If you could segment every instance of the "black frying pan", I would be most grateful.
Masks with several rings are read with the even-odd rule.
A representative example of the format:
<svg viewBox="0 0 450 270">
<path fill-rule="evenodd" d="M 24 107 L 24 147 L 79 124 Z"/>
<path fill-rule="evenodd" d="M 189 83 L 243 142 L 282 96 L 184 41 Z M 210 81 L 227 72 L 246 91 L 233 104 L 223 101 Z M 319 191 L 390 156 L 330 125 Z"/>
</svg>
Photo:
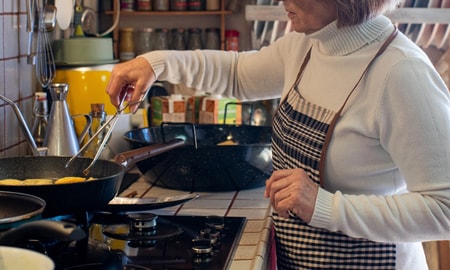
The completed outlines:
<svg viewBox="0 0 450 270">
<path fill-rule="evenodd" d="M 48 216 L 99 210 L 106 206 L 117 194 L 119 190 L 123 176 L 127 168 L 134 164 L 138 161 L 182 145 L 183 140 L 178 140 L 167 143 L 155 145 L 150 147 L 145 147 L 123 153 L 116 156 L 116 161 L 98 160 L 92 168 L 89 175 L 98 179 L 80 183 L 44 185 L 0 185 L 0 191 L 6 191 L 24 193 L 33 195 L 43 199 L 46 203 L 44 214 Z M 26 157 L 0 158 L 0 179 L 12 178 L 21 180 L 32 178 L 38 178 L 55 179 L 67 176 L 80 176 L 84 177 L 83 170 L 89 165 L 92 160 L 91 158 L 76 158 L 68 168 L 64 166 L 71 157 L 31 156 Z"/>
<path fill-rule="evenodd" d="M 136 129 L 126 132 L 123 137 L 135 148 L 151 145 L 178 138 L 185 140 L 185 145 L 156 156 L 137 162 L 137 166 L 150 182 L 162 187 L 193 192 L 208 192 L 242 190 L 263 186 L 272 172 L 271 139 L 271 126 L 249 126 L 202 124 L 200 125 L 168 123 L 164 123 L 159 127 L 155 127 Z"/>
</svg>

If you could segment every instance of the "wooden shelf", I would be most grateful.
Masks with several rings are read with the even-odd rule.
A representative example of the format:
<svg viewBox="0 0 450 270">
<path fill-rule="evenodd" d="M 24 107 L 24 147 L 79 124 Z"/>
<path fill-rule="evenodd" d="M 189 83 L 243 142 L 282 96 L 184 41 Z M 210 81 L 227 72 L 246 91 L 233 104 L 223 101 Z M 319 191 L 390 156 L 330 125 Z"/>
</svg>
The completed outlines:
<svg viewBox="0 0 450 270">
<path fill-rule="evenodd" d="M 220 10 L 212 11 L 123 11 L 121 10 L 119 15 L 121 20 L 128 17 L 133 16 L 162 16 L 160 17 L 169 16 L 220 16 L 220 45 L 222 50 L 226 49 L 225 48 L 225 31 L 226 26 L 225 21 L 227 16 L 232 14 L 232 11 L 225 9 L 225 0 L 221 0 Z M 114 52 L 115 58 L 119 58 L 118 44 L 119 42 L 119 26 L 113 32 L 113 42 Z M 103 14 L 113 17 L 113 21 L 116 18 L 119 7 L 116 1 L 113 2 L 113 11 L 105 11 Z M 119 23 L 120 26 L 120 20 Z"/>
</svg>

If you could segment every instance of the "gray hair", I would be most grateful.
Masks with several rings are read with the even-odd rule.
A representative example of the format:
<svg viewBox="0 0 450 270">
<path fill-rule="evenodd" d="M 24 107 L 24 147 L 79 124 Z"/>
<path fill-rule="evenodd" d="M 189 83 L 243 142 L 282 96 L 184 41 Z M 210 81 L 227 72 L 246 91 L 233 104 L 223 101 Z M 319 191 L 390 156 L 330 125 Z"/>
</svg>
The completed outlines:
<svg viewBox="0 0 450 270">
<path fill-rule="evenodd" d="M 371 18 L 397 8 L 403 0 L 331 0 L 336 2 L 337 12 L 337 26 L 340 27 L 356 25 L 361 23 Z"/>
</svg>

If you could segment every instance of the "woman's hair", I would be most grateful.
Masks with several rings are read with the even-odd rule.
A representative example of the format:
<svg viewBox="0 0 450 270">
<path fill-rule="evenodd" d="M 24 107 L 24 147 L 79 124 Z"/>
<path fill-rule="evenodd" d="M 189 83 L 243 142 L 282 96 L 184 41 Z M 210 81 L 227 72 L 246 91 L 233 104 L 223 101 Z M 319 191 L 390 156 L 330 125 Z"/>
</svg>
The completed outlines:
<svg viewBox="0 0 450 270">
<path fill-rule="evenodd" d="M 337 26 L 340 27 L 356 25 L 361 23 L 373 17 L 388 11 L 395 9 L 404 0 L 331 0 L 336 2 L 337 10 Z"/>
</svg>

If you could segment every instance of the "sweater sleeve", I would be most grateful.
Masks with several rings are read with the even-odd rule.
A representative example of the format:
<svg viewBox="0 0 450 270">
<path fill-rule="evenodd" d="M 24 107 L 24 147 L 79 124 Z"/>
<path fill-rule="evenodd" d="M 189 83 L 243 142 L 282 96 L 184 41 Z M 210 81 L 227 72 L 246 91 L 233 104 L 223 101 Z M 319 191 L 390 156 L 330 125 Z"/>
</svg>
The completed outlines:
<svg viewBox="0 0 450 270">
<path fill-rule="evenodd" d="M 311 225 L 328 229 L 332 231 L 341 231 L 354 237 L 384 242 L 413 242 L 446 239 L 450 238 L 450 98 L 448 90 L 439 76 L 432 66 L 417 58 L 398 62 L 390 68 L 384 84 L 384 88 L 379 97 L 378 107 L 374 119 L 374 123 L 381 145 L 390 155 L 404 184 L 405 192 L 372 195 L 364 194 L 347 194 L 343 191 L 330 192 L 320 189 Z"/>
<path fill-rule="evenodd" d="M 184 84 L 189 87 L 202 91 L 219 94 L 244 100 L 256 100 L 276 98 L 281 96 L 285 81 L 291 82 L 293 74 L 298 68 L 291 68 L 293 63 L 298 65 L 297 61 L 292 62 L 292 57 L 296 57 L 305 53 L 311 41 L 305 41 L 304 35 L 293 33 L 280 38 L 270 46 L 262 48 L 258 51 L 239 52 L 229 51 L 200 50 L 190 51 L 153 51 L 142 55 L 152 66 L 158 79 L 176 84 Z M 293 51 L 286 55 L 285 51 Z M 293 38 L 297 42 L 292 42 Z"/>
</svg>

